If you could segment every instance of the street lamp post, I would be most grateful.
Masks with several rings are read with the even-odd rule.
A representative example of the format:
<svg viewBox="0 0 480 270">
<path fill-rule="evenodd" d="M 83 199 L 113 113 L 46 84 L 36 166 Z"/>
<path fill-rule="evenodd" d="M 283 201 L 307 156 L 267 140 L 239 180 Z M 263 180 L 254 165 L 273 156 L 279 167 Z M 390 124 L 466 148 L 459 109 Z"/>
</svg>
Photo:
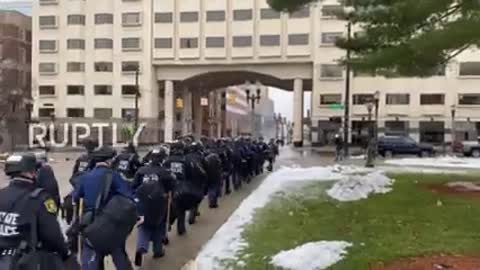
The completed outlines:
<svg viewBox="0 0 480 270">
<path fill-rule="evenodd" d="M 261 90 L 259 86 L 258 88 L 258 81 L 256 87 L 255 85 L 256 91 L 256 95 L 254 92 L 253 95 L 250 91 L 250 86 L 248 82 L 246 84 L 247 86 L 245 90 L 247 98 L 247 102 L 249 102 L 251 106 L 251 118 L 252 136 L 256 137 L 255 136 L 256 131 L 255 110 L 255 105 L 260 103 L 261 95 Z"/>
<path fill-rule="evenodd" d="M 374 135 L 375 141 L 375 154 L 374 152 L 375 157 L 377 156 L 378 152 L 378 139 L 379 115 L 379 107 L 380 95 L 380 91 L 377 90 L 374 94 L 375 118 L 375 137 Z"/>
<path fill-rule="evenodd" d="M 373 128 L 372 115 L 372 111 L 374 106 L 374 102 L 367 102 L 366 105 L 368 113 L 368 137 L 367 156 L 366 167 L 374 167 L 374 153 L 373 155 L 374 149 L 374 143 Z"/>
<path fill-rule="evenodd" d="M 134 125 L 135 133 L 138 128 L 139 114 L 139 99 L 140 95 L 139 82 L 139 66 L 137 66 L 135 72 L 135 112 Z"/>
</svg>

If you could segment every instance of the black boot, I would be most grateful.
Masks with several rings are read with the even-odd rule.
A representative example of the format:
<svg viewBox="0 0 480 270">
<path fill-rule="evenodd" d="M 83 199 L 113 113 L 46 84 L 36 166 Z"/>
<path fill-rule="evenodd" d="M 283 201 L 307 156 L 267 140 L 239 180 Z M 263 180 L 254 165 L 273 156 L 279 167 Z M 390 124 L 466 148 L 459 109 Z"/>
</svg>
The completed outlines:
<svg viewBox="0 0 480 270">
<path fill-rule="evenodd" d="M 143 262 L 143 255 L 142 251 L 137 251 L 135 255 L 135 257 L 134 262 L 135 266 L 141 267 Z"/>
</svg>

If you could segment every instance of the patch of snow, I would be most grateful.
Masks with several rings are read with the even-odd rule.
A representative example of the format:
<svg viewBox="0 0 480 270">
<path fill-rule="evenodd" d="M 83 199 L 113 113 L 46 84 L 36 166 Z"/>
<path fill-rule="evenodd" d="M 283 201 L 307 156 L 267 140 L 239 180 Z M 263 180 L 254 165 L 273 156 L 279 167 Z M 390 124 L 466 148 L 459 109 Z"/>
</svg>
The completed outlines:
<svg viewBox="0 0 480 270">
<path fill-rule="evenodd" d="M 366 155 L 362 154 L 363 155 L 358 155 L 350 156 L 349 159 L 354 160 L 362 160 L 366 159 Z"/>
<path fill-rule="evenodd" d="M 327 194 L 331 197 L 337 200 L 345 202 L 346 201 L 354 201 L 368 198 L 369 195 L 373 193 L 376 194 L 383 194 L 391 191 L 394 180 L 386 176 L 380 172 L 376 171 L 363 175 L 350 175 L 334 184 L 333 187 L 327 190 Z"/>
<path fill-rule="evenodd" d="M 222 260 L 235 259 L 235 254 L 240 250 L 248 245 L 242 237 L 242 233 L 245 226 L 251 223 L 256 209 L 264 207 L 277 192 L 288 190 L 292 188 L 308 181 L 333 181 L 340 180 L 352 174 L 368 174 L 373 170 L 360 167 L 350 166 L 333 166 L 331 167 L 291 168 L 284 167 L 273 173 L 268 176 L 259 187 L 248 196 L 216 233 L 208 243 L 201 250 L 196 259 L 197 269 L 202 270 L 215 270 L 226 269 L 221 263 Z"/>
<path fill-rule="evenodd" d="M 350 243 L 342 241 L 321 241 L 319 242 L 313 242 L 305 244 L 290 250 L 280 252 L 272 258 L 271 263 L 275 266 L 290 270 L 317 270 L 326 269 L 344 258 L 347 253 L 346 249 L 352 246 Z"/>
<path fill-rule="evenodd" d="M 480 191 L 480 186 L 474 183 L 470 182 L 450 182 L 446 184 L 448 185 L 446 186 L 456 188 L 462 188 L 469 191 Z"/>
<path fill-rule="evenodd" d="M 476 169 L 480 169 L 480 159 L 472 158 L 464 158 L 449 156 L 444 157 L 426 158 L 412 158 L 394 159 L 385 161 L 385 164 L 395 165 L 402 166 L 416 166 L 442 168 Z"/>
<path fill-rule="evenodd" d="M 379 166 L 378 169 L 382 171 L 396 173 L 411 173 L 432 174 L 466 174 L 469 173 L 465 170 L 454 170 L 446 168 L 447 169 L 435 168 L 416 167 L 412 166 Z"/>
</svg>

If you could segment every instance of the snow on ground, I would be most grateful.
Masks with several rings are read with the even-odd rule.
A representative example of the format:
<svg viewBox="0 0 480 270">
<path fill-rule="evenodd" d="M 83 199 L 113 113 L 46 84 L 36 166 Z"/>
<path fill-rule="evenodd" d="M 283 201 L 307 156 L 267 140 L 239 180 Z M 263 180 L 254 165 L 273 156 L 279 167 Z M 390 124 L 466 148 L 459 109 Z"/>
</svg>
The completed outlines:
<svg viewBox="0 0 480 270">
<path fill-rule="evenodd" d="M 275 266 L 290 270 L 318 270 L 325 269 L 343 259 L 347 252 L 346 249 L 352 246 L 350 243 L 342 241 L 321 241 L 319 242 L 313 242 L 305 244 L 290 250 L 280 252 L 272 258 L 271 263 Z"/>
<path fill-rule="evenodd" d="M 331 197 L 337 200 L 345 202 L 346 201 L 354 201 L 362 199 L 366 199 L 372 193 L 379 193 L 383 194 L 391 191 L 394 180 L 386 176 L 382 172 L 377 171 L 362 175 L 350 175 L 336 182 L 331 189 L 327 190 L 327 194 Z"/>
<path fill-rule="evenodd" d="M 433 167 L 440 168 L 463 169 L 480 169 L 480 159 L 470 158 L 464 158 L 449 156 L 444 157 L 426 158 L 409 158 L 386 160 L 385 164 L 401 166 L 412 166 Z"/>
<path fill-rule="evenodd" d="M 248 197 L 241 204 L 222 227 L 216 233 L 208 243 L 203 248 L 196 259 L 196 263 L 199 270 L 209 270 L 224 269 L 220 261 L 227 259 L 234 259 L 237 252 L 247 245 L 241 235 L 245 226 L 251 223 L 255 210 L 265 206 L 270 200 L 273 195 L 280 191 L 286 190 L 290 185 L 298 185 L 306 181 L 329 181 L 340 180 L 351 174 L 367 174 L 372 171 L 364 168 L 351 166 L 336 166 L 332 167 L 291 168 L 283 168 L 268 176 L 258 188 Z"/>
</svg>

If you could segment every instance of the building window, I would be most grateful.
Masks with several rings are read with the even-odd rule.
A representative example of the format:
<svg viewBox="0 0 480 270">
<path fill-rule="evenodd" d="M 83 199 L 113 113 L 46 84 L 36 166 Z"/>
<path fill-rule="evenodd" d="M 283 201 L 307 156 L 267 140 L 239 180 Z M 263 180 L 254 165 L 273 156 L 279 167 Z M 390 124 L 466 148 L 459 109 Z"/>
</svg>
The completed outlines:
<svg viewBox="0 0 480 270">
<path fill-rule="evenodd" d="M 260 38 L 260 45 L 263 46 L 280 46 L 280 36 L 278 35 L 261 35 Z"/>
<path fill-rule="evenodd" d="M 102 38 L 96 38 L 94 41 L 94 48 L 97 49 L 112 49 L 113 47 L 113 41 L 112 39 Z"/>
<path fill-rule="evenodd" d="M 85 70 L 85 64 L 82 62 L 67 62 L 67 72 L 84 72 Z"/>
<path fill-rule="evenodd" d="M 57 41 L 55 40 L 39 40 L 39 49 L 41 53 L 50 52 L 56 52 L 57 50 Z"/>
<path fill-rule="evenodd" d="M 172 48 L 173 44 L 172 38 L 155 38 L 155 48 L 160 48 L 164 49 L 168 48 Z"/>
<path fill-rule="evenodd" d="M 310 7 L 308 6 L 306 6 L 290 14 L 290 18 L 308 18 L 310 15 Z"/>
<path fill-rule="evenodd" d="M 39 117 L 52 117 L 50 116 L 55 115 L 55 112 L 54 108 L 39 108 L 39 114 L 38 112 Z"/>
<path fill-rule="evenodd" d="M 209 22 L 220 22 L 225 21 L 225 11 L 223 10 L 218 10 L 216 11 L 207 11 L 206 14 L 206 21 Z"/>
<path fill-rule="evenodd" d="M 84 86 L 82 85 L 68 85 L 67 88 L 67 95 L 79 95 L 83 96 L 84 94 Z"/>
<path fill-rule="evenodd" d="M 234 36 L 233 39 L 233 47 L 251 47 L 252 45 L 252 37 L 250 36 Z"/>
<path fill-rule="evenodd" d="M 260 10 L 260 15 L 261 19 L 266 19 L 264 20 L 271 19 L 280 19 L 281 15 L 280 13 L 272 9 L 268 8 L 264 8 Z"/>
<path fill-rule="evenodd" d="M 155 13 L 155 23 L 172 23 L 173 21 L 173 13 L 171 12 L 162 12 L 160 13 Z"/>
<path fill-rule="evenodd" d="M 320 68 L 321 68 L 321 75 L 320 73 L 321 78 L 342 78 L 343 76 L 343 67 L 338 65 L 332 64 L 322 64 Z"/>
<path fill-rule="evenodd" d="M 326 94 L 320 96 L 320 105 L 324 105 L 339 104 L 342 102 L 342 95 L 340 94 Z"/>
<path fill-rule="evenodd" d="M 420 142 L 425 143 L 439 144 L 443 144 L 445 141 L 445 124 L 444 122 L 436 121 L 420 121 L 419 124 Z"/>
<path fill-rule="evenodd" d="M 250 9 L 242 9 L 238 10 L 234 10 L 233 13 L 233 17 L 234 21 L 247 21 L 252 20 L 253 14 L 252 10 Z"/>
<path fill-rule="evenodd" d="M 105 24 L 113 24 L 113 14 L 103 13 L 98 13 L 100 14 L 95 14 L 95 23 L 96 25 Z"/>
<path fill-rule="evenodd" d="M 409 105 L 410 101 L 410 95 L 408 94 L 387 94 L 386 97 L 386 104 L 389 105 Z"/>
<path fill-rule="evenodd" d="M 343 34 L 342 32 L 324 32 L 326 33 L 322 33 L 321 38 L 321 43 L 324 44 L 335 44 L 336 40 L 344 35 Z"/>
<path fill-rule="evenodd" d="M 460 64 L 459 71 L 459 75 L 462 76 L 480 76 L 480 62 L 463 62 L 461 63 Z"/>
<path fill-rule="evenodd" d="M 76 118 L 83 118 L 84 116 L 84 109 L 82 108 L 67 108 L 67 117 Z"/>
<path fill-rule="evenodd" d="M 136 113 L 135 114 L 136 110 L 132 108 L 123 108 L 121 111 L 121 117 L 124 119 L 130 119 L 130 120 L 135 117 Z"/>
<path fill-rule="evenodd" d="M 292 46 L 301 45 L 308 45 L 309 43 L 309 34 L 290 34 L 288 37 L 288 44 Z"/>
<path fill-rule="evenodd" d="M 43 86 L 39 86 L 39 95 L 42 96 L 50 96 L 55 95 L 55 86 L 51 85 L 41 85 Z"/>
<path fill-rule="evenodd" d="M 343 7 L 340 5 L 324 5 L 322 8 L 322 17 L 329 18 L 336 18 L 339 13 L 340 15 L 343 11 Z"/>
<path fill-rule="evenodd" d="M 74 15 L 68 15 L 67 18 L 67 24 L 70 25 L 85 25 L 85 15 L 76 14 Z"/>
<path fill-rule="evenodd" d="M 57 23 L 56 16 L 39 16 L 39 25 L 41 29 L 51 28 L 55 28 L 57 27 Z"/>
<path fill-rule="evenodd" d="M 97 72 L 113 72 L 113 63 L 111 62 L 95 62 L 94 65 L 94 71 Z"/>
<path fill-rule="evenodd" d="M 139 62 L 137 61 L 126 61 L 122 62 L 122 72 L 137 72 L 135 71 L 140 70 Z"/>
<path fill-rule="evenodd" d="M 94 88 L 94 94 L 97 95 L 112 95 L 112 86 L 110 85 L 95 85 Z"/>
<path fill-rule="evenodd" d="M 139 26 L 141 23 L 141 16 L 139 12 L 133 12 L 131 13 L 123 13 L 122 16 L 122 25 L 125 26 Z"/>
<path fill-rule="evenodd" d="M 209 48 L 221 48 L 225 47 L 225 42 L 224 37 L 207 37 L 206 40 L 206 47 Z"/>
<path fill-rule="evenodd" d="M 420 99 L 421 106 L 422 105 L 444 105 L 445 101 L 445 95 L 443 94 L 421 94 Z"/>
<path fill-rule="evenodd" d="M 56 0 L 39 0 L 39 4 L 42 5 L 54 5 L 58 4 L 58 1 Z"/>
<path fill-rule="evenodd" d="M 122 41 L 122 49 L 125 50 L 139 50 L 140 48 L 140 38 L 123 38 Z"/>
<path fill-rule="evenodd" d="M 81 39 L 68 39 L 67 42 L 67 49 L 77 49 L 84 50 L 85 48 L 85 40 Z"/>
<path fill-rule="evenodd" d="M 180 15 L 180 22 L 188 22 L 186 23 L 194 22 L 198 22 L 198 12 L 181 12 Z"/>
<path fill-rule="evenodd" d="M 113 114 L 113 112 L 111 108 L 94 108 L 94 118 L 101 119 L 108 119 L 112 118 Z"/>
<path fill-rule="evenodd" d="M 180 41 L 180 46 L 182 49 L 193 48 L 198 48 L 198 39 L 196 38 L 181 38 Z"/>
<path fill-rule="evenodd" d="M 480 94 L 459 94 L 458 97 L 459 101 L 459 105 L 480 105 Z"/>
<path fill-rule="evenodd" d="M 137 91 L 136 90 L 136 86 L 134 85 L 122 85 L 122 95 L 135 95 Z"/>
<path fill-rule="evenodd" d="M 354 94 L 353 97 L 353 104 L 356 105 L 362 105 L 366 104 L 370 102 L 373 102 L 374 98 L 374 95 L 372 94 Z"/>
<path fill-rule="evenodd" d="M 56 73 L 56 64 L 54 63 L 39 63 L 39 72 L 45 74 L 49 74 Z"/>
</svg>

